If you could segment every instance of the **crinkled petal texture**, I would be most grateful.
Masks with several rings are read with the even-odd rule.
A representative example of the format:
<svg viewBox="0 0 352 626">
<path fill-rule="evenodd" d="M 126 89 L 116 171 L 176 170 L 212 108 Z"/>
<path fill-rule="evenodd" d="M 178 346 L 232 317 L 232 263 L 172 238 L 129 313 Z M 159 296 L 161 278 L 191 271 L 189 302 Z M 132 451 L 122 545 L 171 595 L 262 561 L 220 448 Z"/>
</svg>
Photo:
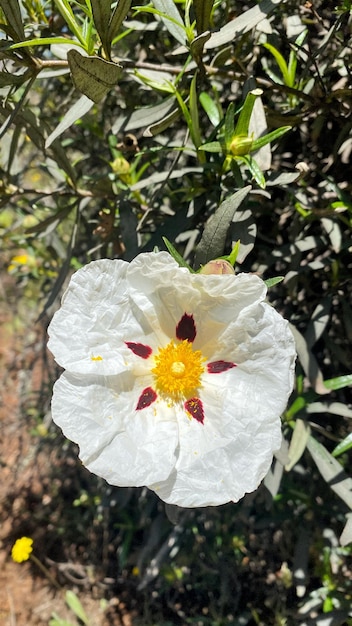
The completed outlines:
<svg viewBox="0 0 352 626">
<path fill-rule="evenodd" d="M 53 418 L 68 438 L 80 445 L 80 457 L 89 470 L 118 486 L 147 486 L 155 491 L 164 501 L 186 507 L 217 505 L 240 499 L 245 493 L 254 491 L 269 469 L 273 454 L 281 445 L 281 416 L 293 387 L 295 350 L 293 337 L 286 321 L 265 301 L 266 285 L 255 275 L 209 275 L 193 274 L 182 268 L 165 252 L 141 254 L 130 263 L 118 260 L 104 260 L 92 262 L 74 274 L 59 310 L 54 316 L 49 329 L 49 347 L 58 362 L 66 371 L 55 385 L 52 404 Z"/>
</svg>

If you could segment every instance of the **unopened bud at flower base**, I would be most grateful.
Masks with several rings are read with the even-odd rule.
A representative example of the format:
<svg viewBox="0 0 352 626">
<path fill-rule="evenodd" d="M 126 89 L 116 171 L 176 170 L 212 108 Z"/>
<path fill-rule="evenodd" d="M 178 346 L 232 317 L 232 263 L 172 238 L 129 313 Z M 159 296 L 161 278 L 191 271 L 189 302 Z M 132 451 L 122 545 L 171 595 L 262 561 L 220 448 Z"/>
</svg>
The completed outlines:
<svg viewBox="0 0 352 626">
<path fill-rule="evenodd" d="M 231 274 L 235 274 L 233 266 L 227 261 L 223 259 L 216 259 L 209 262 L 201 268 L 200 272 L 201 274 L 212 275 Z"/>
<path fill-rule="evenodd" d="M 237 135 L 233 137 L 233 138 L 229 146 L 230 153 L 234 156 L 243 156 L 249 153 L 252 147 L 253 141 L 251 137 L 244 135 Z"/>
</svg>

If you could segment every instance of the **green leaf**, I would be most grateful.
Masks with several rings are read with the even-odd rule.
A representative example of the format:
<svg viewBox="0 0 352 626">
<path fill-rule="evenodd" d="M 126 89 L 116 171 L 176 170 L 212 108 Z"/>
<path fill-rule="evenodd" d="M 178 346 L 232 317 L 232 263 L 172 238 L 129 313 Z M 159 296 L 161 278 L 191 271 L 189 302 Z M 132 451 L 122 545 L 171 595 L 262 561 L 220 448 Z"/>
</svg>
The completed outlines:
<svg viewBox="0 0 352 626">
<path fill-rule="evenodd" d="M 205 265 L 209 261 L 221 257 L 223 253 L 228 230 L 233 218 L 235 212 L 249 193 L 251 185 L 241 189 L 222 202 L 214 214 L 210 217 L 205 226 L 201 240 L 197 248 L 195 258 L 195 266 Z"/>
<path fill-rule="evenodd" d="M 92 9 L 93 18 L 95 26 L 100 38 L 104 49 L 109 59 L 110 58 L 111 44 L 108 37 L 109 23 L 111 12 L 111 0 L 90 0 Z"/>
<path fill-rule="evenodd" d="M 225 142 L 226 146 L 230 144 L 233 138 L 234 132 L 234 121 L 235 109 L 234 104 L 235 103 L 231 102 L 226 111 L 225 118 L 225 126 L 224 130 L 225 134 Z"/>
<path fill-rule="evenodd" d="M 284 276 L 278 276 L 266 280 L 264 281 L 267 287 L 268 288 L 269 288 L 277 284 L 278 284 L 284 280 Z"/>
<path fill-rule="evenodd" d="M 70 39 L 62 37 L 44 37 L 42 38 L 28 39 L 12 45 L 11 44 L 10 49 L 19 49 L 24 47 L 28 47 L 59 44 L 58 45 L 67 45 L 71 46 L 74 45 L 83 49 L 86 49 L 80 42 Z"/>
<path fill-rule="evenodd" d="M 213 141 L 202 145 L 197 149 L 201 150 L 214 153 L 222 153 L 223 151 L 221 143 L 217 141 Z"/>
<path fill-rule="evenodd" d="M 190 89 L 189 107 L 190 117 L 190 132 L 192 140 L 196 148 L 200 147 L 201 141 L 201 136 L 199 122 L 198 101 L 196 89 L 197 89 L 197 73 L 195 73 L 191 82 Z"/>
<path fill-rule="evenodd" d="M 109 41 L 113 41 L 113 40 L 120 28 L 130 9 L 131 5 L 131 0 L 119 0 L 114 9 L 110 19 L 108 35 Z"/>
<path fill-rule="evenodd" d="M 4 14 L 7 21 L 13 32 L 13 36 L 16 41 L 20 41 L 25 39 L 25 33 L 19 2 L 18 0 L 0 0 L 0 6 Z"/>
<path fill-rule="evenodd" d="M 272 55 L 275 59 L 278 65 L 282 75 L 285 85 L 293 87 L 290 83 L 290 77 L 288 67 L 286 61 L 282 55 L 272 44 L 268 43 L 264 43 L 263 45 Z"/>
<path fill-rule="evenodd" d="M 306 447 L 310 434 L 310 427 L 308 423 L 303 420 L 299 418 L 295 421 L 295 426 L 288 451 L 289 461 L 285 466 L 285 471 L 290 471 L 294 467 L 301 457 Z"/>
<path fill-rule="evenodd" d="M 265 189 L 266 183 L 264 175 L 255 159 L 250 156 L 243 156 L 241 157 L 236 157 L 236 160 L 245 163 L 257 184 L 263 189 Z"/>
<path fill-rule="evenodd" d="M 352 448 L 352 433 L 350 433 L 335 447 L 332 453 L 332 457 L 336 457 L 342 454 Z"/>
<path fill-rule="evenodd" d="M 213 126 L 218 126 L 221 120 L 221 117 L 218 105 L 210 96 L 207 92 L 201 92 L 199 95 L 199 101 Z"/>
<path fill-rule="evenodd" d="M 198 34 L 203 33 L 209 29 L 210 23 L 210 17 L 214 2 L 214 0 L 193 0 L 193 7 L 195 15 L 196 21 L 196 26 Z"/>
<path fill-rule="evenodd" d="M 68 590 L 65 595 L 65 600 L 67 604 L 74 614 L 87 626 L 89 626 L 90 623 L 88 618 L 79 599 L 78 598 L 75 593 L 70 590 Z"/>
<path fill-rule="evenodd" d="M 233 136 L 248 136 L 250 120 L 255 102 L 257 97 L 261 96 L 263 92 L 261 89 L 254 89 L 246 95 L 245 101 L 240 113 L 231 141 L 234 137 Z"/>
<path fill-rule="evenodd" d="M 117 83 L 121 75 L 122 69 L 118 64 L 107 61 L 99 57 L 88 57 L 81 55 L 77 50 L 69 50 L 67 57 L 74 84 L 77 89 L 95 103 L 99 102 Z"/>
<path fill-rule="evenodd" d="M 76 103 L 68 110 L 64 116 L 61 121 L 55 129 L 48 137 L 45 143 L 45 147 L 48 148 L 56 139 L 79 119 L 80 119 L 94 106 L 94 102 L 86 96 L 82 95 Z"/>
<path fill-rule="evenodd" d="M 251 152 L 257 151 L 262 147 L 269 143 L 273 142 L 293 128 L 290 126 L 285 126 L 277 129 L 267 134 L 262 137 L 255 139 L 252 143 Z"/>
<path fill-rule="evenodd" d="M 119 0 L 117 3 L 112 13 L 111 10 L 111 0 L 91 0 L 92 12 L 95 26 L 99 35 L 104 49 L 109 59 L 110 59 L 111 43 L 117 33 L 131 6 L 131 0 Z"/>
<path fill-rule="evenodd" d="M 164 243 L 168 251 L 174 260 L 178 263 L 180 267 L 184 267 L 188 269 L 191 273 L 195 273 L 194 271 L 183 258 L 166 237 L 162 237 Z"/>
<path fill-rule="evenodd" d="M 328 451 L 324 446 L 311 436 L 310 437 L 307 444 L 307 447 L 323 478 L 329 484 L 331 488 L 347 505 L 352 510 L 352 478 L 347 475 L 341 465 Z"/>
<path fill-rule="evenodd" d="M 324 380 L 324 384 L 327 389 L 332 390 L 336 390 L 341 389 L 348 386 L 352 386 L 352 374 L 348 374 L 350 375 L 345 375 L 338 377 L 332 379 Z"/>
<path fill-rule="evenodd" d="M 182 45 L 186 45 L 186 29 L 181 17 L 173 0 L 153 0 L 154 9 L 150 7 L 140 6 L 133 8 L 143 11 L 154 13 L 160 16 L 170 34 Z"/>
<path fill-rule="evenodd" d="M 282 0 L 262 0 L 259 5 L 256 5 L 244 12 L 240 12 L 239 16 L 229 22 L 218 31 L 213 33 L 206 45 L 206 49 L 212 49 L 230 42 L 232 43 L 237 36 L 242 36 L 248 32 L 269 15 Z"/>
<path fill-rule="evenodd" d="M 52 615 L 52 617 L 49 622 L 49 626 L 74 626 L 72 623 L 64 619 L 62 619 L 54 612 Z"/>
</svg>

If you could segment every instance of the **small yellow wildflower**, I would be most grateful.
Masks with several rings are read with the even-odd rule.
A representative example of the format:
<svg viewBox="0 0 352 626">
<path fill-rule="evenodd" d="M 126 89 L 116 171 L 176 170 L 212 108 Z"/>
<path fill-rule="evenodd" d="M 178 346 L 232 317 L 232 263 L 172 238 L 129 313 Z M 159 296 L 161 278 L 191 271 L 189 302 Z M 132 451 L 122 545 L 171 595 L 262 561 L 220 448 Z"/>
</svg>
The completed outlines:
<svg viewBox="0 0 352 626">
<path fill-rule="evenodd" d="M 33 549 L 32 547 L 33 539 L 27 537 L 23 537 L 16 540 L 15 544 L 13 545 L 11 553 L 12 559 L 16 562 L 20 563 L 29 559 L 31 553 Z"/>
</svg>

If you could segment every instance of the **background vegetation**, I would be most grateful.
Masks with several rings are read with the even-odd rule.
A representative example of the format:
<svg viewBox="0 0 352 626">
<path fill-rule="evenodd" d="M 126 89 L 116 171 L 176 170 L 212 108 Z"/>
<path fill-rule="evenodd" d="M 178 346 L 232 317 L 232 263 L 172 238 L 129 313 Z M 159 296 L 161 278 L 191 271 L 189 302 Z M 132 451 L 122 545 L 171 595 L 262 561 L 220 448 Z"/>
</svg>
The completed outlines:
<svg viewBox="0 0 352 626">
<path fill-rule="evenodd" d="M 28 491 L 16 516 L 9 541 L 23 533 L 32 536 L 43 561 L 52 564 L 60 584 L 79 593 L 83 589 L 110 602 L 106 623 L 113 624 L 112 598 L 121 597 L 134 615 L 134 624 L 323 625 L 352 624 L 351 602 L 352 480 L 348 473 L 351 456 L 352 313 L 351 258 L 352 191 L 351 174 L 351 1 L 345 0 L 307 2 L 270 0 L 249 3 L 232 0 L 157 0 L 137 6 L 129 0 L 0 0 L 0 169 L 0 233 L 5 270 L 16 278 L 20 300 L 46 326 L 72 271 L 91 260 L 102 257 L 132 259 L 137 253 L 164 247 L 165 236 L 195 269 L 212 257 L 229 254 L 239 240 L 236 270 L 257 272 L 264 278 L 285 277 L 269 290 L 269 300 L 292 324 L 298 351 L 296 388 L 282 422 L 285 442 L 263 486 L 236 505 L 194 510 L 168 508 L 146 489 L 114 489 L 81 468 L 74 449 L 48 421 L 50 386 L 59 372 L 49 370 L 49 385 L 23 405 L 23 428 L 31 429 L 37 452 L 53 460 L 47 480 L 49 503 L 44 508 Z M 55 562 L 71 564 L 70 576 Z M 13 515 L 13 501 L 8 501 L 4 510 Z M 56 615 L 50 626 L 64 624 Z"/>
</svg>

